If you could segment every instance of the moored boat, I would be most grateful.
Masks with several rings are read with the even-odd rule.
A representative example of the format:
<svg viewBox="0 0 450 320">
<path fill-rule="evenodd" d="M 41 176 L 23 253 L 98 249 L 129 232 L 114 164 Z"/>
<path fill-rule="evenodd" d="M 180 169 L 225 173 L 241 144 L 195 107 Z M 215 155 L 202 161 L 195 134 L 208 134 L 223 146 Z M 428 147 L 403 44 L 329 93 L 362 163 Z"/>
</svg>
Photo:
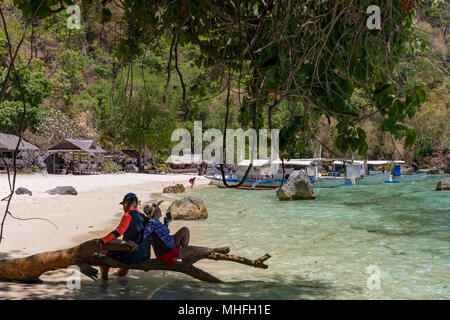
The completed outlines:
<svg viewBox="0 0 450 320">
<path fill-rule="evenodd" d="M 241 189 L 254 190 L 273 190 L 279 188 L 280 184 L 281 184 L 282 180 L 270 179 L 246 179 L 241 185 L 235 188 Z M 210 177 L 207 176 L 206 178 L 211 181 L 212 184 L 220 188 L 226 188 L 222 178 L 214 177 L 210 176 Z M 236 178 L 226 178 L 226 183 L 230 186 L 234 186 L 238 184 L 242 179 Z"/>
</svg>

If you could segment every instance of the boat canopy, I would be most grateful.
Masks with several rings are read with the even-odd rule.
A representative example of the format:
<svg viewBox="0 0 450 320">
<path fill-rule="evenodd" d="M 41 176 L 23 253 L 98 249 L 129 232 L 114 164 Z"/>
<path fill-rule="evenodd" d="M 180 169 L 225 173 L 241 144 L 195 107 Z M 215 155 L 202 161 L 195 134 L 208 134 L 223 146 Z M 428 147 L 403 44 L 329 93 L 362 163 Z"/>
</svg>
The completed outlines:
<svg viewBox="0 0 450 320">
<path fill-rule="evenodd" d="M 256 167 L 260 167 L 265 166 L 270 164 L 270 160 L 268 159 L 254 159 L 252 163 L 253 165 L 251 166 Z M 247 166 L 247 168 L 250 164 L 250 160 L 248 159 L 246 159 L 238 163 L 238 166 Z"/>
<path fill-rule="evenodd" d="M 314 160 L 315 159 L 292 159 L 284 161 L 285 166 L 286 165 L 290 165 L 305 166 L 311 166 Z M 282 161 L 279 159 L 272 161 L 272 164 L 282 165 Z"/>
<path fill-rule="evenodd" d="M 386 165 L 391 163 L 398 164 L 403 164 L 406 162 L 402 160 L 368 160 L 367 163 L 369 165 Z M 351 161 L 351 160 L 346 161 L 347 162 L 355 164 L 364 164 L 364 160 L 355 160 Z M 336 165 L 340 165 L 344 164 L 344 162 L 339 160 L 336 160 L 332 163 Z"/>
<path fill-rule="evenodd" d="M 172 155 L 171 154 L 165 162 L 165 163 L 169 163 L 178 165 L 179 164 L 201 164 L 202 162 L 202 154 L 187 154 L 182 156 Z"/>
</svg>

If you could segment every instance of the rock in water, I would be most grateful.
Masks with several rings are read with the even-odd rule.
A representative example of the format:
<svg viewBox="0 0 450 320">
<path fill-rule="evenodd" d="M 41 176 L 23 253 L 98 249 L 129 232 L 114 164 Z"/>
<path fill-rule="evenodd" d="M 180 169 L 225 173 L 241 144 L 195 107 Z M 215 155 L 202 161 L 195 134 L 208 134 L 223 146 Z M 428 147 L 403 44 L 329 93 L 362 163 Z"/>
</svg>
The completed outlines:
<svg viewBox="0 0 450 320">
<path fill-rule="evenodd" d="M 20 187 L 16 189 L 15 193 L 19 195 L 26 194 L 30 195 L 31 196 L 32 196 L 32 192 L 28 189 L 23 187 Z"/>
<path fill-rule="evenodd" d="M 401 174 L 410 174 L 416 172 L 416 169 L 414 167 L 410 167 L 408 168 L 401 168 Z"/>
<path fill-rule="evenodd" d="M 436 190 L 450 190 L 450 177 L 446 177 L 448 178 L 444 178 L 439 181 L 438 182 L 436 186 Z"/>
<path fill-rule="evenodd" d="M 311 184 L 308 176 L 305 172 L 296 170 L 291 173 L 286 183 L 282 186 L 280 190 L 277 194 L 279 200 L 293 200 L 314 199 L 316 198 Z"/>
<path fill-rule="evenodd" d="M 173 220 L 194 220 L 207 219 L 208 215 L 206 207 L 201 199 L 193 197 L 186 197 L 181 199 L 176 200 L 172 203 L 168 209 L 171 213 Z"/>
<path fill-rule="evenodd" d="M 126 172 L 131 173 L 138 173 L 139 171 L 138 167 L 136 165 L 132 164 L 127 164 L 124 169 Z"/>
<path fill-rule="evenodd" d="M 173 186 L 164 187 L 163 192 L 164 193 L 181 193 L 185 192 L 185 188 L 184 185 L 180 184 L 177 184 Z"/>
<path fill-rule="evenodd" d="M 55 188 L 47 191 L 45 192 L 48 193 L 52 195 L 76 195 L 78 194 L 74 187 L 70 186 L 59 186 Z"/>
</svg>

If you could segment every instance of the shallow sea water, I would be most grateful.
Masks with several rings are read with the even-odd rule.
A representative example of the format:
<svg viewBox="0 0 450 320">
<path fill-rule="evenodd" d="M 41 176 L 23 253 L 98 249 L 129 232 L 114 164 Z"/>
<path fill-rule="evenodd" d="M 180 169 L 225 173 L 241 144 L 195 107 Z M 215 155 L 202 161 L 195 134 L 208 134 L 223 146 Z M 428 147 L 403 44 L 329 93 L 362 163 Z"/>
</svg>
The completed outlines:
<svg viewBox="0 0 450 320">
<path fill-rule="evenodd" d="M 227 282 L 219 285 L 203 283 L 184 275 L 160 271 L 148 273 L 133 271 L 127 279 L 115 279 L 108 282 L 94 281 L 83 278 L 81 290 L 65 290 L 64 271 L 49 272 L 41 278 L 46 282 L 36 287 L 27 298 L 124 299 L 450 299 L 450 191 L 435 191 L 436 182 L 444 176 L 429 176 L 421 182 L 316 189 L 317 200 L 282 202 L 277 199 L 274 191 L 253 191 L 208 187 L 191 191 L 190 195 L 203 199 L 208 209 L 208 220 L 186 223 L 193 228 L 192 243 L 213 246 L 230 246 L 233 254 L 256 259 L 268 252 L 272 256 L 267 262 L 269 269 L 258 269 L 223 261 L 201 261 L 198 266 Z M 0 293 L 24 289 L 24 284 L 8 284 Z M 373 287 L 375 274 L 374 270 L 380 270 L 379 289 Z"/>
</svg>

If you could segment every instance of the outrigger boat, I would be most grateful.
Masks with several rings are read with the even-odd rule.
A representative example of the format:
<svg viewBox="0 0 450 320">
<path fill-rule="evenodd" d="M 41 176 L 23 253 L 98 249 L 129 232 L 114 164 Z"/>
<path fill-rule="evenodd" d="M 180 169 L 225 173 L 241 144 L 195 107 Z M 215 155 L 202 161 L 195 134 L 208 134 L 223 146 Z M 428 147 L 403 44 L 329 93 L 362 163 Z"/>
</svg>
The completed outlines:
<svg viewBox="0 0 450 320">
<path fill-rule="evenodd" d="M 285 171 L 285 176 L 283 181 L 283 174 L 279 168 L 276 174 L 271 173 L 270 164 L 281 166 L 281 160 L 278 159 L 271 162 L 268 160 L 259 159 L 253 160 L 252 170 L 242 184 L 235 188 L 253 190 L 269 190 L 278 189 L 280 185 L 286 183 L 289 174 L 296 170 L 303 170 L 307 173 L 314 188 L 330 188 L 345 185 L 374 185 L 386 183 L 393 183 L 418 181 L 426 178 L 426 173 L 420 174 L 400 175 L 400 164 L 405 162 L 401 160 L 336 160 L 317 158 L 312 159 L 293 159 L 284 161 Z M 225 180 L 229 186 L 233 186 L 241 182 L 245 172 L 250 163 L 250 160 L 244 160 L 237 165 L 237 169 L 234 173 L 230 172 L 225 174 Z M 224 183 L 220 172 L 216 171 L 208 177 L 212 184 L 222 188 L 226 187 Z M 389 172 L 385 172 L 372 169 L 388 164 L 394 164 L 394 176 Z M 318 172 L 319 164 L 325 163 L 333 163 L 333 169 L 321 174 Z M 336 166 L 343 166 L 342 170 L 336 170 Z"/>
<path fill-rule="evenodd" d="M 252 163 L 252 168 L 244 182 L 235 188 L 253 190 L 273 190 L 279 188 L 281 184 L 287 182 L 282 180 L 282 176 L 279 178 L 270 174 L 270 160 L 256 159 Z M 250 165 L 250 160 L 243 160 L 237 165 L 237 169 L 235 173 L 225 173 L 225 181 L 230 186 L 234 186 L 240 183 L 243 178 L 238 178 L 244 176 L 246 168 Z M 210 176 L 206 176 L 212 184 L 220 188 L 226 188 L 220 171 L 216 171 Z"/>
<path fill-rule="evenodd" d="M 280 185 L 286 183 L 289 174 L 296 170 L 303 170 L 307 173 L 314 188 L 327 188 L 339 186 L 345 182 L 345 178 L 338 175 L 318 176 L 318 164 L 321 159 L 292 159 L 284 162 L 285 168 L 285 178 L 283 181 L 283 173 L 279 170 L 276 174 L 271 174 L 269 166 L 272 164 L 277 165 L 281 165 L 281 160 L 272 161 L 259 159 L 253 160 L 252 170 L 245 181 L 237 188 L 241 189 L 258 190 L 269 190 L 278 189 Z M 238 168 L 235 174 L 229 173 L 225 173 L 225 181 L 230 186 L 236 185 L 241 181 L 246 169 L 251 162 L 248 160 L 243 160 L 238 164 Z M 222 188 L 226 187 L 224 183 L 220 172 L 216 171 L 211 175 L 206 177 L 210 180 L 212 184 Z"/>
<path fill-rule="evenodd" d="M 340 165 L 345 164 L 346 180 L 346 185 L 372 185 L 386 183 L 413 182 L 422 180 L 426 178 L 426 174 L 421 174 L 401 175 L 400 164 L 404 164 L 405 162 L 401 160 L 349 160 L 347 161 L 334 161 L 334 165 Z M 368 170 L 368 166 L 374 166 L 374 167 L 387 165 L 392 163 L 394 166 L 393 176 L 390 172 L 384 172 L 377 170 Z"/>
</svg>

